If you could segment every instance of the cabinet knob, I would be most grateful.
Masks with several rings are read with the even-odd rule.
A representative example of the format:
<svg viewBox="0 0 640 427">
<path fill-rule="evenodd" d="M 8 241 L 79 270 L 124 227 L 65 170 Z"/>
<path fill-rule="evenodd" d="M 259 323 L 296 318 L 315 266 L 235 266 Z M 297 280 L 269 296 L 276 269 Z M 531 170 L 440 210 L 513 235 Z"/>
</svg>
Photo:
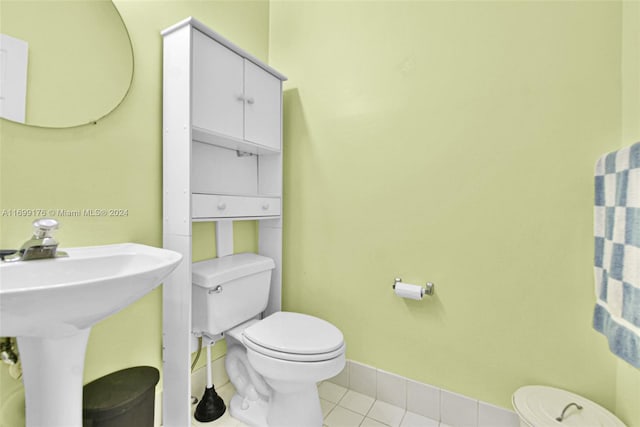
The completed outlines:
<svg viewBox="0 0 640 427">
<path fill-rule="evenodd" d="M 226 209 L 226 203 L 222 202 L 218 203 L 217 207 L 219 210 L 223 210 Z"/>
<path fill-rule="evenodd" d="M 266 202 L 262 204 L 262 209 L 264 210 L 268 210 L 270 206 L 271 205 L 267 202 Z"/>
<path fill-rule="evenodd" d="M 246 99 L 246 102 L 249 104 L 254 104 L 255 102 L 254 98 L 250 97 Z"/>
<path fill-rule="evenodd" d="M 237 95 L 236 98 L 238 101 L 243 102 L 245 101 L 245 97 L 244 96 L 240 94 L 241 95 Z"/>
</svg>

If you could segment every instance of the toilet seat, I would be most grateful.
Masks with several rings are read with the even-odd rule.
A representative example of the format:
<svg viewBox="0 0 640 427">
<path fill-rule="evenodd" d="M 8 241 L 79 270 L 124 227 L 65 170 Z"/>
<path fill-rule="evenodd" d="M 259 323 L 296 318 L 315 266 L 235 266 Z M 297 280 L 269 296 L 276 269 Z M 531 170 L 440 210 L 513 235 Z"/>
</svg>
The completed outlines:
<svg viewBox="0 0 640 427">
<path fill-rule="evenodd" d="M 331 352 L 315 354 L 302 354 L 283 352 L 275 351 L 258 345 L 245 338 L 243 341 L 247 348 L 265 356 L 285 361 L 300 362 L 317 362 L 330 360 L 338 357 L 345 353 L 345 347 L 344 345 L 338 349 Z"/>
<path fill-rule="evenodd" d="M 318 318 L 300 313 L 284 312 L 278 312 L 246 328 L 243 333 L 243 342 L 247 348 L 266 356 L 286 361 L 315 362 L 330 360 L 338 357 L 344 354 L 345 348 L 344 338 L 340 330 L 328 322 Z"/>
</svg>

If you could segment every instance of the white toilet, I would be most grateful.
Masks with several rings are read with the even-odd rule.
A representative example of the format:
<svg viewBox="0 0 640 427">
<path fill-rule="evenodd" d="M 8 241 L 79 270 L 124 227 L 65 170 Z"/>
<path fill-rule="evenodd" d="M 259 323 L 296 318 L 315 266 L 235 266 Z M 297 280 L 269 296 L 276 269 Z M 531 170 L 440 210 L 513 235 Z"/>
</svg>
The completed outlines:
<svg viewBox="0 0 640 427">
<path fill-rule="evenodd" d="M 229 407 L 232 416 L 251 426 L 267 426 L 318 427 L 322 425 L 322 416 L 316 383 L 337 375 L 345 365 L 345 345 L 342 333 L 333 325 L 321 319 L 300 313 L 277 312 L 261 320 L 257 317 L 265 310 L 268 302 L 271 272 L 275 265 L 273 259 L 250 253 L 244 253 L 193 263 L 193 331 L 213 337 L 223 332 L 227 343 L 226 370 L 236 390 Z"/>
</svg>

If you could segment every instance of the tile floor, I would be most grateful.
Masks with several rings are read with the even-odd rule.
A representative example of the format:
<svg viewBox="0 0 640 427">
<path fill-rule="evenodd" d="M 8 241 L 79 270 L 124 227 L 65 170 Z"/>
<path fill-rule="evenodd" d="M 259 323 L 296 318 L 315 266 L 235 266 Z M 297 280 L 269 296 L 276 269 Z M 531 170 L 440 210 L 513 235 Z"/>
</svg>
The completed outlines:
<svg viewBox="0 0 640 427">
<path fill-rule="evenodd" d="M 402 408 L 346 388 L 331 382 L 325 381 L 319 385 L 319 391 L 324 419 L 324 426 L 330 427 L 450 427 L 445 424 L 406 410 Z"/>
<path fill-rule="evenodd" d="M 319 392 L 325 427 L 450 427 L 445 424 L 405 410 L 401 408 L 346 388 L 328 381 L 319 384 Z M 227 411 L 220 419 L 210 423 L 201 423 L 193 419 L 192 426 L 197 427 L 205 426 L 214 427 L 247 427 L 243 423 L 231 417 Z M 235 390 L 230 382 L 216 390 L 227 405 Z"/>
</svg>

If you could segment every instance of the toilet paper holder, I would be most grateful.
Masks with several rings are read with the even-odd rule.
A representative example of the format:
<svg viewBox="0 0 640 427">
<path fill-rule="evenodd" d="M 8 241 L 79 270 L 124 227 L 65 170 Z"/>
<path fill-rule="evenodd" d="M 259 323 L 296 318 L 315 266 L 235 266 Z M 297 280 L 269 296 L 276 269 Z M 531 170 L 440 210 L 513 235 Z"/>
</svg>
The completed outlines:
<svg viewBox="0 0 640 427">
<path fill-rule="evenodd" d="M 428 281 L 424 287 L 422 287 L 421 292 L 422 296 L 427 295 L 431 296 L 434 294 L 434 290 L 435 286 L 433 283 L 429 282 Z M 396 277 L 392 286 L 392 287 L 395 291 L 396 284 L 398 283 L 402 283 L 402 279 L 400 278 Z"/>
</svg>

